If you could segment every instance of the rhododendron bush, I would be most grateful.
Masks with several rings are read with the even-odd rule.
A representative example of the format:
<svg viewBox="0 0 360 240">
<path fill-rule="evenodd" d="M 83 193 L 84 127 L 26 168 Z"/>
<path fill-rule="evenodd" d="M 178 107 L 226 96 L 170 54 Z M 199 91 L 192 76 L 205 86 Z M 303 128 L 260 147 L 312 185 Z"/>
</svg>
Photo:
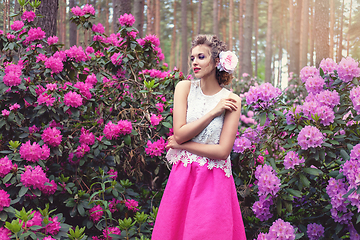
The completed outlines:
<svg viewBox="0 0 360 240">
<path fill-rule="evenodd" d="M 233 148 L 234 169 L 240 169 L 244 183 L 241 194 L 244 198 L 244 210 L 248 204 L 252 212 L 244 217 L 248 237 L 259 239 L 360 239 L 360 134 L 359 130 L 360 114 L 360 91 L 359 82 L 360 72 L 359 63 L 347 56 L 338 65 L 331 59 L 324 59 L 318 68 L 306 67 L 301 70 L 300 77 L 307 93 L 294 99 L 289 92 L 289 88 L 282 91 L 268 83 L 252 85 L 243 95 L 244 114 L 251 112 L 256 123 L 243 122 Z M 290 85 L 294 92 L 301 90 L 294 89 L 294 85 Z"/>
<path fill-rule="evenodd" d="M 157 193 L 169 172 L 163 160 L 166 137 L 171 133 L 172 120 L 171 111 L 172 92 L 177 81 L 184 77 L 178 70 L 168 71 L 157 37 L 152 35 L 140 39 L 137 35 L 138 31 L 131 26 L 135 20 L 132 15 L 119 16 L 120 30 L 109 36 L 104 35 L 104 26 L 96 22 L 94 8 L 88 4 L 70 9 L 74 15 L 71 20 L 84 30 L 93 33 L 90 45 L 75 46 L 65 49 L 56 36 L 47 36 L 43 30 L 35 25 L 35 5 L 32 1 L 33 11 L 20 12 L 21 20 L 13 22 L 8 33 L 0 32 L 0 125 L 1 139 L 0 156 L 0 219 L 0 239 L 8 239 L 18 237 L 34 239 L 104 239 L 150 237 L 161 195 Z M 22 6 L 26 5 L 25 1 L 19 1 Z"/>
</svg>

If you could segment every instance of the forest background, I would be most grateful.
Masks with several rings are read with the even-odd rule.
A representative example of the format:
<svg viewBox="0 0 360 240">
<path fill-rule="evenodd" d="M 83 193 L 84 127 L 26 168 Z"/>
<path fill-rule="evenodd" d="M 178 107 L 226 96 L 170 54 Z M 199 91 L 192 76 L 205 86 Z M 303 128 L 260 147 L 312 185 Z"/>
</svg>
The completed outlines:
<svg viewBox="0 0 360 240">
<path fill-rule="evenodd" d="M 230 49 L 236 52 L 241 62 L 235 74 L 236 78 L 246 73 L 272 83 L 278 86 L 286 86 L 288 74 L 292 72 L 298 75 L 301 68 L 308 65 L 317 66 L 323 58 L 329 57 L 339 62 L 343 56 L 351 55 L 355 59 L 360 59 L 359 39 L 360 32 L 360 1 L 354 0 L 291 0 L 285 1 L 275 0 L 177 0 L 48 0 L 42 2 L 39 11 L 45 17 L 38 20 L 41 27 L 47 32 L 47 36 L 57 35 L 60 42 L 65 44 L 65 48 L 75 45 L 87 45 L 91 40 L 91 35 L 89 31 L 77 30 L 76 25 L 67 20 L 73 15 L 68 9 L 88 3 L 95 6 L 98 21 L 104 25 L 107 37 L 119 27 L 117 21 L 112 20 L 125 13 L 131 13 L 135 16 L 136 22 L 134 26 L 139 30 L 139 37 L 154 34 L 159 37 L 165 58 L 171 70 L 175 65 L 184 73 L 188 73 L 188 49 L 192 38 L 198 34 L 215 34 L 225 41 Z M 19 7 L 17 1 L 11 0 L 2 0 L 0 16 L 0 27 L 5 33 L 10 27 L 10 15 Z"/>
</svg>

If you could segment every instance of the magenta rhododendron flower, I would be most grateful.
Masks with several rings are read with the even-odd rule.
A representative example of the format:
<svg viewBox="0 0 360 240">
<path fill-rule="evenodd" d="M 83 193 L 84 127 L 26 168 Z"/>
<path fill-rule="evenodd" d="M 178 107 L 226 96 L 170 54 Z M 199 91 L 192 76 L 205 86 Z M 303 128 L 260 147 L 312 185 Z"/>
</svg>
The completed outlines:
<svg viewBox="0 0 360 240">
<path fill-rule="evenodd" d="M 130 121 L 125 120 L 121 120 L 116 124 L 115 124 L 110 121 L 105 125 L 104 130 L 103 132 L 106 138 L 110 140 L 112 139 L 116 139 L 121 135 L 123 135 L 130 134 L 132 130 L 132 125 Z"/>
<path fill-rule="evenodd" d="M 110 175 L 110 178 L 115 180 L 117 178 L 118 172 L 116 170 L 112 169 L 110 169 L 107 173 L 107 175 Z"/>
<path fill-rule="evenodd" d="M 21 79 L 20 77 L 22 73 L 22 66 L 13 64 L 8 64 L 5 68 L 4 73 L 5 71 L 5 77 L 4 75 L 3 80 L 4 84 L 10 87 L 13 86 L 17 86 L 21 84 Z"/>
<path fill-rule="evenodd" d="M 30 30 L 28 32 L 28 36 L 26 38 L 25 42 L 28 43 L 38 40 L 41 40 L 45 38 L 45 34 L 47 34 L 39 27 L 35 28 L 30 28 Z"/>
<path fill-rule="evenodd" d="M 12 161 L 6 156 L 2 158 L 0 158 L 0 177 L 5 177 L 9 172 L 10 174 L 10 172 L 13 166 L 12 163 Z"/>
<path fill-rule="evenodd" d="M 243 153 L 246 149 L 250 149 L 251 147 L 251 141 L 245 137 L 239 137 L 241 138 L 236 138 L 234 142 L 233 148 L 234 152 L 241 153 Z"/>
<path fill-rule="evenodd" d="M 296 152 L 292 151 L 289 151 L 286 155 L 284 159 L 284 165 L 285 169 L 294 169 L 295 166 L 305 162 L 305 159 L 302 157 L 301 159 L 299 156 Z"/>
<path fill-rule="evenodd" d="M 88 152 L 90 151 L 90 147 L 89 146 L 85 144 L 81 144 L 81 145 L 77 147 L 76 152 L 76 157 L 80 159 L 81 158 Z"/>
<path fill-rule="evenodd" d="M 82 127 L 81 132 L 80 139 L 79 137 L 79 142 L 82 144 L 93 145 L 95 142 L 95 137 L 93 133 L 88 130 L 87 130 Z"/>
<path fill-rule="evenodd" d="M 45 173 L 40 166 L 35 166 L 34 168 L 31 166 L 25 166 L 25 172 L 21 174 L 21 181 L 24 186 L 29 187 L 34 187 L 32 188 L 41 190 L 46 182 L 49 182 L 48 178 L 47 178 Z"/>
<path fill-rule="evenodd" d="M 358 87 L 355 87 L 350 90 L 350 94 L 349 96 L 352 101 L 354 108 L 357 112 L 359 115 L 360 111 L 360 86 L 356 86 Z"/>
<path fill-rule="evenodd" d="M 306 88 L 309 93 L 311 93 L 316 94 L 322 92 L 324 88 L 325 81 L 322 77 L 318 76 L 313 76 L 315 77 L 309 77 L 306 82 L 305 85 Z"/>
<path fill-rule="evenodd" d="M 105 31 L 105 30 L 102 24 L 100 23 L 96 24 L 98 25 L 94 24 L 92 27 L 92 31 L 96 32 L 97 33 L 103 34 Z"/>
<path fill-rule="evenodd" d="M 305 126 L 300 132 L 297 139 L 299 144 L 303 150 L 305 150 L 311 147 L 320 147 L 323 142 L 323 136 L 319 129 L 313 126 Z"/>
<path fill-rule="evenodd" d="M 2 111 L 2 115 L 5 117 L 9 116 L 10 113 L 11 112 L 5 109 L 3 110 Z"/>
<path fill-rule="evenodd" d="M 165 72 L 155 69 L 144 69 L 143 71 L 139 72 L 139 75 L 143 74 L 148 75 L 150 75 L 150 77 L 155 78 L 159 78 L 163 79 L 169 75 L 170 71 L 165 71 Z"/>
<path fill-rule="evenodd" d="M 261 219 L 259 220 L 261 221 L 265 221 L 271 218 L 274 215 L 270 212 L 270 208 L 273 203 L 272 197 L 268 198 L 264 195 L 263 195 L 259 197 L 259 201 L 257 201 L 253 204 L 252 209 L 257 218 Z"/>
<path fill-rule="evenodd" d="M 53 217 L 54 218 L 49 217 L 49 222 L 46 226 L 45 228 L 46 232 L 52 235 L 56 235 L 60 230 L 61 229 L 60 222 L 58 220 L 58 216 L 57 216 Z"/>
<path fill-rule="evenodd" d="M 160 155 L 164 152 L 166 144 L 165 140 L 162 138 L 161 138 L 153 143 L 149 140 L 148 139 L 147 146 L 145 149 L 146 154 L 150 155 L 151 157 L 158 156 L 162 156 Z"/>
<path fill-rule="evenodd" d="M 334 73 L 334 72 L 337 68 L 338 66 L 337 65 L 332 58 L 326 58 L 321 61 L 319 66 L 323 71 L 326 74 Z"/>
<path fill-rule="evenodd" d="M 111 57 L 111 59 L 110 57 L 112 63 L 115 65 L 121 65 L 122 61 L 122 57 L 121 53 L 114 53 Z"/>
<path fill-rule="evenodd" d="M 120 18 L 118 20 L 120 25 L 123 26 L 131 26 L 135 23 L 135 19 L 133 15 L 132 14 L 128 14 L 126 12 L 124 15 L 120 16 Z"/>
<path fill-rule="evenodd" d="M 82 105 L 82 99 L 81 95 L 75 92 L 70 91 L 64 95 L 64 104 L 67 106 L 75 107 L 76 108 Z"/>
<path fill-rule="evenodd" d="M 324 227 L 320 224 L 312 223 L 307 225 L 307 235 L 309 238 L 309 240 L 318 240 L 319 238 L 324 236 Z"/>
<path fill-rule="evenodd" d="M 11 24 L 11 28 L 13 31 L 17 31 L 19 30 L 24 26 L 24 22 L 22 21 L 14 21 L 12 25 Z"/>
<path fill-rule="evenodd" d="M 120 235 L 121 233 L 120 229 L 117 227 L 109 227 L 105 229 L 103 229 L 103 234 L 105 238 L 105 239 L 112 240 L 114 239 L 110 236 L 108 235 L 112 234 L 116 235 Z"/>
<path fill-rule="evenodd" d="M 338 93 L 335 90 L 333 91 L 326 90 L 321 92 L 316 95 L 315 96 L 316 100 L 320 102 L 323 105 L 325 105 L 331 108 L 332 108 L 340 103 L 340 97 Z"/>
<path fill-rule="evenodd" d="M 358 77 L 360 76 L 360 69 L 358 66 L 358 64 L 360 64 L 350 57 L 346 57 L 348 58 L 343 58 L 340 62 L 337 69 L 338 75 L 339 78 L 344 82 L 349 82 L 353 80 L 353 78 Z"/>
<path fill-rule="evenodd" d="M 51 97 L 53 96 L 50 94 L 44 93 L 42 94 L 38 97 L 37 102 L 39 105 L 44 104 L 46 104 L 46 106 L 53 106 L 53 104 L 55 101 L 55 97 Z"/>
<path fill-rule="evenodd" d="M 10 237 L 12 234 L 10 230 L 4 227 L 1 227 L 0 230 L 0 239 L 4 240 L 8 240 L 12 239 Z"/>
<path fill-rule="evenodd" d="M 160 42 L 159 38 L 155 35 L 148 35 L 143 39 L 148 42 L 149 42 L 155 47 L 159 47 L 160 43 Z"/>
<path fill-rule="evenodd" d="M 76 45 L 73 46 L 69 48 L 71 49 L 65 50 L 66 55 L 67 55 L 68 59 L 69 58 L 76 61 L 77 62 L 85 61 L 87 58 L 87 57 L 81 46 L 77 47 Z"/>
<path fill-rule="evenodd" d="M 117 211 L 118 210 L 116 205 L 121 203 L 121 201 L 114 198 L 110 201 L 109 206 L 109 210 L 113 213 Z"/>
<path fill-rule="evenodd" d="M 88 14 L 95 15 L 95 10 L 93 6 L 89 4 L 84 4 L 86 5 L 82 8 L 84 12 L 84 14 Z"/>
<path fill-rule="evenodd" d="M 56 192 L 57 188 L 57 185 L 54 180 L 50 180 L 52 181 L 47 181 L 46 184 L 43 185 L 41 189 L 41 190 L 44 194 L 50 196 L 48 195 L 52 195 Z"/>
<path fill-rule="evenodd" d="M 48 83 L 50 84 L 46 84 L 46 91 L 55 91 L 57 88 L 57 84 L 55 83 Z"/>
<path fill-rule="evenodd" d="M 83 16 L 85 14 L 83 10 L 78 6 L 74 6 L 76 7 L 71 8 L 71 12 L 76 16 Z"/>
<path fill-rule="evenodd" d="M 280 179 L 277 177 L 275 172 L 271 166 L 267 165 L 258 165 L 256 169 L 255 174 L 256 179 L 258 179 L 258 190 L 259 188 L 258 194 L 259 196 L 263 195 L 267 195 L 271 194 L 271 195 L 275 196 L 280 189 Z"/>
<path fill-rule="evenodd" d="M 137 207 L 138 207 L 138 202 L 136 200 L 130 199 L 126 199 L 125 202 L 125 206 L 129 209 L 127 210 L 131 210 L 135 212 L 139 210 Z"/>
<path fill-rule="evenodd" d="M 28 228 L 32 226 L 42 226 L 42 221 L 43 221 L 41 213 L 38 211 L 32 211 L 32 213 L 34 213 L 33 217 L 29 220 L 26 223 L 26 228 Z M 25 224 L 24 222 L 22 227 L 25 228 Z"/>
<path fill-rule="evenodd" d="M 90 90 L 94 87 L 90 84 L 89 84 L 82 82 L 81 83 L 80 81 L 75 84 L 74 83 L 74 87 L 78 88 L 80 92 L 86 99 L 90 99 L 92 96 Z"/>
<path fill-rule="evenodd" d="M 2 211 L 4 207 L 9 207 L 10 205 L 10 194 L 6 193 L 8 192 L 2 189 L 0 189 L 0 211 Z"/>
<path fill-rule="evenodd" d="M 300 77 L 302 81 L 302 82 L 306 83 L 309 77 L 310 78 L 319 76 L 319 70 L 314 67 L 309 66 L 305 66 L 305 67 L 301 69 L 300 73 Z"/>
<path fill-rule="evenodd" d="M 32 22 L 36 16 L 35 13 L 36 12 L 30 11 L 25 11 L 22 15 L 22 20 L 27 20 L 28 22 Z"/>
<path fill-rule="evenodd" d="M 86 84 L 94 86 L 97 84 L 97 79 L 95 74 L 93 73 L 90 75 L 88 75 L 85 81 L 85 85 Z"/>
<path fill-rule="evenodd" d="M 152 114 L 150 118 L 151 125 L 155 126 L 159 125 L 159 124 L 163 119 L 162 115 L 160 114 L 158 115 Z"/>
<path fill-rule="evenodd" d="M 22 144 L 19 151 L 21 158 L 23 158 L 25 160 L 32 162 L 36 162 L 40 160 L 46 160 L 44 159 L 45 155 L 43 153 L 43 149 L 47 145 L 43 145 L 43 148 L 41 146 L 35 142 L 32 145 L 29 139 L 27 142 Z"/>
<path fill-rule="evenodd" d="M 42 54 L 39 54 L 36 58 L 36 62 L 44 62 L 48 59 L 46 55 Z"/>
<path fill-rule="evenodd" d="M 50 57 L 46 60 L 45 61 L 45 67 L 51 69 L 52 71 L 52 73 L 60 73 L 63 69 L 63 64 L 61 60 L 61 59 L 51 56 L 52 57 Z"/>
<path fill-rule="evenodd" d="M 293 226 L 288 222 L 286 222 L 280 218 L 276 220 L 270 228 L 269 231 L 267 238 L 269 239 L 276 240 L 294 240 L 295 238 L 295 234 Z"/>
<path fill-rule="evenodd" d="M 103 214 L 103 210 L 101 206 L 99 205 L 97 205 L 95 206 L 89 210 L 90 215 L 90 219 L 94 222 L 98 222 L 102 216 Z"/>
<path fill-rule="evenodd" d="M 264 103 L 260 103 L 261 106 L 266 107 L 272 104 L 273 101 L 281 94 L 281 90 L 272 86 L 270 83 L 264 83 L 257 87 L 251 86 L 248 92 L 246 93 L 245 93 L 247 104 L 251 105 L 255 103 L 257 104 L 253 107 L 258 109 L 259 105 L 257 103 L 259 100 L 263 102 Z"/>
<path fill-rule="evenodd" d="M 60 145 L 62 140 L 62 138 L 61 131 L 54 127 L 55 128 L 49 128 L 51 127 L 44 129 L 42 136 L 42 140 L 47 144 L 51 146 L 56 147 Z"/>
<path fill-rule="evenodd" d="M 20 105 L 16 103 L 12 105 L 9 107 L 9 110 L 13 111 L 17 111 L 18 108 L 19 110 L 20 106 Z"/>
<path fill-rule="evenodd" d="M 52 37 L 48 37 L 47 41 L 49 45 L 52 45 L 57 43 L 58 41 L 58 37 L 56 36 L 50 36 Z"/>
</svg>

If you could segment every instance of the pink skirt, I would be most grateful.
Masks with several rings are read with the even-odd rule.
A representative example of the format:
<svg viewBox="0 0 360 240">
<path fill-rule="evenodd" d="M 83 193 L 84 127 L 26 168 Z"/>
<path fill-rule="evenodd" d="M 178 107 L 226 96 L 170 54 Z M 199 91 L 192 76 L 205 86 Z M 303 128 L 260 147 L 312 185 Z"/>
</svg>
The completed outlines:
<svg viewBox="0 0 360 240">
<path fill-rule="evenodd" d="M 246 239 L 245 231 L 234 182 L 233 177 L 226 177 L 224 171 L 218 168 L 209 170 L 206 165 L 201 167 L 198 163 L 194 162 L 185 167 L 182 162 L 173 165 L 163 197 L 161 201 L 152 236 L 152 240 L 198 240 L 202 239 L 211 240 L 239 240 Z"/>
</svg>

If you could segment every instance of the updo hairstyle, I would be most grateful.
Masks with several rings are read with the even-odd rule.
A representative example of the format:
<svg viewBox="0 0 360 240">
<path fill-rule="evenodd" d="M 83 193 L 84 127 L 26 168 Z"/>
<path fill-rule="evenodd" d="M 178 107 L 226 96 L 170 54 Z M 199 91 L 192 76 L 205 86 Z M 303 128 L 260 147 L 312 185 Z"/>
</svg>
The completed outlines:
<svg viewBox="0 0 360 240">
<path fill-rule="evenodd" d="M 194 38 L 196 39 L 192 40 L 190 52 L 191 52 L 193 48 L 199 45 L 205 45 L 211 48 L 211 56 L 215 63 L 216 59 L 220 57 L 219 56 L 220 52 L 225 51 L 227 51 L 227 47 L 225 43 L 217 38 L 217 36 L 213 35 L 199 35 Z M 220 86 L 221 85 L 228 85 L 231 81 L 233 77 L 232 75 L 225 71 L 220 71 L 216 66 L 216 78 Z"/>
</svg>

